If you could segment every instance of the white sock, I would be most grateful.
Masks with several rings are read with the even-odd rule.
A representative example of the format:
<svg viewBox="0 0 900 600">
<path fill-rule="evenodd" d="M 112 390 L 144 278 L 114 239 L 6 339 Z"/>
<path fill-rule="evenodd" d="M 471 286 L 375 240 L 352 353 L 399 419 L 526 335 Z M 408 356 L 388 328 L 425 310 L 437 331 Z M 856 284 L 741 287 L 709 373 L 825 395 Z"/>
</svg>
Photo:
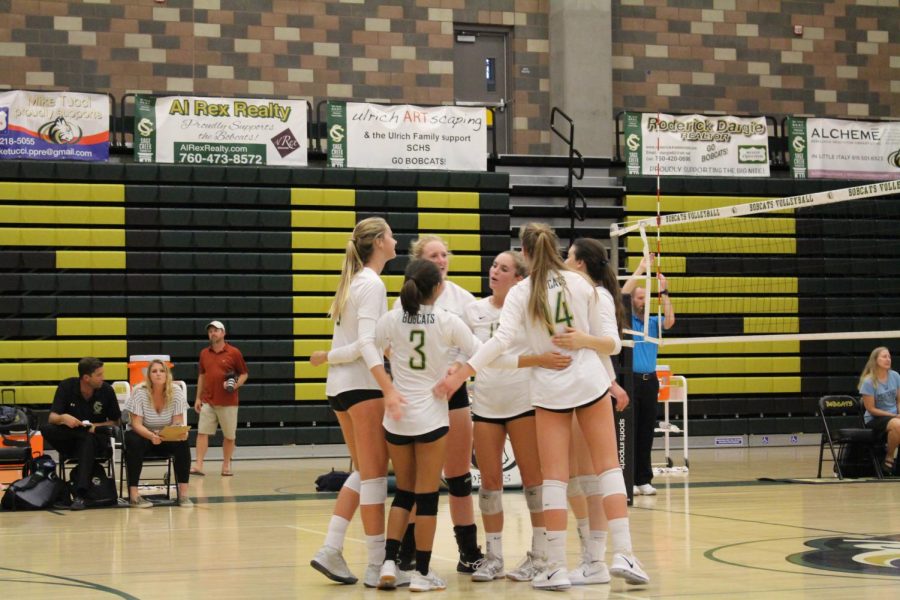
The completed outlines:
<svg viewBox="0 0 900 600">
<path fill-rule="evenodd" d="M 546 538 L 546 527 L 533 527 L 532 549 L 532 553 L 536 556 L 542 557 L 546 556 L 547 547 Z"/>
<path fill-rule="evenodd" d="M 346 519 L 337 515 L 332 515 L 325 540 L 325 545 L 334 548 L 341 551 L 343 547 L 343 542 L 350 522 Z"/>
<path fill-rule="evenodd" d="M 577 518 L 576 521 L 576 528 L 581 544 L 582 550 L 586 549 L 585 548 L 585 544 L 589 538 L 589 518 Z"/>
<path fill-rule="evenodd" d="M 366 544 L 369 564 L 380 565 L 385 561 L 385 534 L 380 534 L 378 535 L 366 535 Z"/>
<path fill-rule="evenodd" d="M 589 534 L 589 552 L 592 561 L 603 561 L 605 556 L 607 540 L 607 532 L 603 530 L 591 530 Z"/>
<path fill-rule="evenodd" d="M 609 536 L 612 546 L 613 553 L 619 553 L 632 554 L 632 548 L 629 520 L 626 516 L 621 518 L 613 519 L 609 519 Z"/>
<path fill-rule="evenodd" d="M 559 531 L 548 531 L 546 536 L 547 544 L 547 552 L 548 562 L 552 564 L 566 566 L 566 560 L 565 554 L 567 533 L 564 529 Z"/>
<path fill-rule="evenodd" d="M 491 532 L 485 532 L 486 546 L 486 553 L 492 555 L 497 558 L 502 560 L 503 555 L 502 542 L 502 532 L 493 533 Z"/>
</svg>

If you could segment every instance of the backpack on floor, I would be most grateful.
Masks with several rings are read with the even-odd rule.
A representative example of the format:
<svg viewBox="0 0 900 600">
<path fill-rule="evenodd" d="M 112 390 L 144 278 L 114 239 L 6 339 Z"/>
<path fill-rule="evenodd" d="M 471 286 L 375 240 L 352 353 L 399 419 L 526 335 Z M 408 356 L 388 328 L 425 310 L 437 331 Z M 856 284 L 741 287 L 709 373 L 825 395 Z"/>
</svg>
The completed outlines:
<svg viewBox="0 0 900 600">
<path fill-rule="evenodd" d="M 89 490 L 82 496 L 86 507 L 95 507 L 112 506 L 118 504 L 118 492 L 116 488 L 115 480 L 109 476 L 104 468 L 100 463 L 95 461 L 92 466 L 92 475 Z M 83 466 L 80 464 L 74 467 L 70 473 L 68 485 L 69 493 L 74 497 L 76 494 L 76 483 L 78 480 L 79 470 Z"/>
<path fill-rule="evenodd" d="M 332 468 L 330 472 L 318 476 L 315 481 L 316 491 L 320 492 L 322 491 L 335 492 L 339 491 L 350 474 L 351 473 L 340 471 L 336 471 Z"/>
<path fill-rule="evenodd" d="M 0 504 L 4 510 L 36 510 L 50 508 L 65 496 L 65 486 L 56 473 L 56 465 L 51 457 L 44 455 L 33 461 L 30 475 L 11 484 L 4 495 Z"/>
</svg>

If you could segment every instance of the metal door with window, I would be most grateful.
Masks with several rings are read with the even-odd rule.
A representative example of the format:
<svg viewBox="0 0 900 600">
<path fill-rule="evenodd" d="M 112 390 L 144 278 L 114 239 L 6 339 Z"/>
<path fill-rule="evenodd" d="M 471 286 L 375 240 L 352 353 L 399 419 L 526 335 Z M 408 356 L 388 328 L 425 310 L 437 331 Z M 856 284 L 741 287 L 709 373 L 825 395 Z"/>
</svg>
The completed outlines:
<svg viewBox="0 0 900 600">
<path fill-rule="evenodd" d="M 494 127 L 496 128 L 497 154 L 507 153 L 510 146 L 509 134 L 510 112 L 508 108 L 509 98 L 507 66 L 507 33 L 503 31 L 489 31 L 458 28 L 455 33 L 454 56 L 454 97 L 458 105 L 474 104 L 494 107 Z M 490 146 L 492 137 L 489 132 L 488 138 Z"/>
</svg>

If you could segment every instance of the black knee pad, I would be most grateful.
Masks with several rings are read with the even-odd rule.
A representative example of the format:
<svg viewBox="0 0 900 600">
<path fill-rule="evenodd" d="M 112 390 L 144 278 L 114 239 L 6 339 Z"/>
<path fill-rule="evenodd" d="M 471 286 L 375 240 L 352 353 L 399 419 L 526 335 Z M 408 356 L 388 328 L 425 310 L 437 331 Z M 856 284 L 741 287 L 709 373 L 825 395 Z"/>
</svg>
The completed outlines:
<svg viewBox="0 0 900 600">
<path fill-rule="evenodd" d="M 411 511 L 416 501 L 416 496 L 413 491 L 404 490 L 397 488 L 391 506 L 395 508 L 403 509 L 407 511 Z"/>
<path fill-rule="evenodd" d="M 471 473 L 467 473 L 463 475 L 446 479 L 450 495 L 457 497 L 467 497 L 471 495 L 472 491 L 472 480 Z"/>
<path fill-rule="evenodd" d="M 421 494 L 415 494 L 415 502 L 417 511 L 417 515 L 424 516 L 433 516 L 437 515 L 439 496 L 439 492 L 435 491 L 436 492 Z"/>
</svg>

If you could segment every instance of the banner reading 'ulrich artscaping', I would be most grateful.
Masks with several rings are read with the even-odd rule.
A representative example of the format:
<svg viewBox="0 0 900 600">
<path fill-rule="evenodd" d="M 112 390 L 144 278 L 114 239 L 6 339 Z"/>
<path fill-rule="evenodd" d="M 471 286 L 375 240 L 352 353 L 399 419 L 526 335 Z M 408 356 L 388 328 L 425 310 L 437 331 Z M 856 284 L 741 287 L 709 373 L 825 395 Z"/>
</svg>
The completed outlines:
<svg viewBox="0 0 900 600">
<path fill-rule="evenodd" d="M 890 180 L 900 178 L 900 122 L 869 122 L 832 119 L 788 117 L 787 132 L 792 176 L 796 178 L 821 178 Z"/>
<path fill-rule="evenodd" d="M 70 92 L 11 91 L 0 93 L 0 159 L 104 161 L 109 158 L 109 97 L 105 95 Z"/>
<path fill-rule="evenodd" d="M 676 116 L 658 113 L 625 113 L 625 138 L 627 175 L 664 175 L 712 177 L 716 176 L 769 177 L 768 132 L 765 117 L 747 118 L 728 116 L 712 116 L 696 115 Z"/>
<path fill-rule="evenodd" d="M 135 101 L 134 157 L 137 162 L 157 162 L 208 165 L 247 166 L 276 165 L 305 166 L 307 162 L 307 102 L 300 100 L 220 98 L 183 96 L 170 96 L 160 97 L 137 95 Z"/>
<path fill-rule="evenodd" d="M 407 105 L 388 106 L 364 103 L 330 102 L 328 106 L 329 166 L 392 169 L 425 169 L 482 171 L 487 169 L 487 113 L 484 107 L 458 107 L 454 106 L 422 107 Z"/>
</svg>

